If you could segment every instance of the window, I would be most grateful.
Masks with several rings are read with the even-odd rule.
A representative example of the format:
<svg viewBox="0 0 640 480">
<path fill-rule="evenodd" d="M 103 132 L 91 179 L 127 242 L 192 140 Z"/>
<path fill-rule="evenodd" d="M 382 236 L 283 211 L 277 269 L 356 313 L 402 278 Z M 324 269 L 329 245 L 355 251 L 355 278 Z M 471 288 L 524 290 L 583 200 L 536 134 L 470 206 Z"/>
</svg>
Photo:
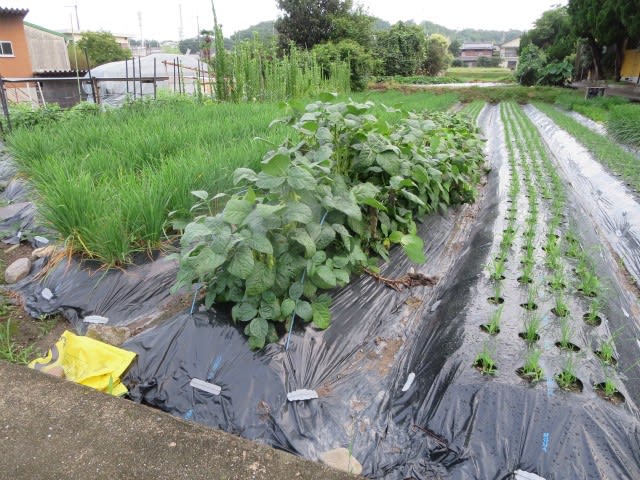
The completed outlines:
<svg viewBox="0 0 640 480">
<path fill-rule="evenodd" d="M 0 56 L 12 56 L 14 55 L 12 45 L 13 44 L 9 41 L 0 41 Z"/>
</svg>

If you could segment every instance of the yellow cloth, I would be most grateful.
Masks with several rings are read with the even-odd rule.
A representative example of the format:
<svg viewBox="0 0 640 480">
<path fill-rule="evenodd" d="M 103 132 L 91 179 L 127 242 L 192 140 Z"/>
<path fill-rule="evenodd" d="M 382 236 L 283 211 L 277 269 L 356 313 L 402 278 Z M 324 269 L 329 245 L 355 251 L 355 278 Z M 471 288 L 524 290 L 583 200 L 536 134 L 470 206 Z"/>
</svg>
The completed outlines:
<svg viewBox="0 0 640 480">
<path fill-rule="evenodd" d="M 34 359 L 28 367 L 46 372 L 55 366 L 60 367 L 64 370 L 65 378 L 75 382 L 115 396 L 120 396 L 127 393 L 127 388 L 120 381 L 120 377 L 126 370 L 134 359 L 136 354 L 85 336 L 78 336 L 66 330 L 45 357 Z"/>
</svg>

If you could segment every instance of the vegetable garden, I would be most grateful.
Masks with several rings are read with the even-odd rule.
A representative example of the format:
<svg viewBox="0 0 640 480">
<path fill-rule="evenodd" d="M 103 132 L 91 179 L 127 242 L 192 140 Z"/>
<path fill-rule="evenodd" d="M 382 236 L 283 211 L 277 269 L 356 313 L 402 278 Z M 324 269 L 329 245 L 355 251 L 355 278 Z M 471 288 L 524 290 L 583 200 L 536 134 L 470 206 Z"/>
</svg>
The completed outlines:
<svg viewBox="0 0 640 480">
<path fill-rule="evenodd" d="M 206 99 L 168 98 L 155 102 L 136 102 L 108 112 L 87 111 L 12 132 L 5 140 L 21 174 L 6 187 L 3 197 L 9 204 L 26 199 L 11 196 L 12 182 L 27 182 L 38 211 L 38 232 L 27 230 L 25 218 L 5 218 L 1 231 L 31 241 L 46 234 L 65 249 L 37 261 L 29 277 L 12 287 L 33 316 L 62 312 L 81 334 L 88 330 L 87 318 L 99 314 L 109 326 L 130 329 L 122 347 L 138 355 L 123 381 L 132 400 L 158 407 L 179 417 L 235 433 L 315 460 L 342 446 L 367 478 L 505 478 L 522 469 L 549 478 L 639 478 L 640 319 L 638 301 L 640 245 L 637 156 L 616 142 L 634 143 L 635 130 L 626 126 L 638 108 L 632 104 L 600 106 L 614 139 L 607 139 L 577 122 L 559 107 L 581 110 L 578 101 L 555 89 L 510 88 L 426 93 L 372 92 L 291 101 L 286 108 L 272 103 L 214 103 Z M 187 299 L 188 307 L 157 316 L 175 298 Z M 194 378 L 220 388 L 217 394 L 192 387 Z"/>
</svg>

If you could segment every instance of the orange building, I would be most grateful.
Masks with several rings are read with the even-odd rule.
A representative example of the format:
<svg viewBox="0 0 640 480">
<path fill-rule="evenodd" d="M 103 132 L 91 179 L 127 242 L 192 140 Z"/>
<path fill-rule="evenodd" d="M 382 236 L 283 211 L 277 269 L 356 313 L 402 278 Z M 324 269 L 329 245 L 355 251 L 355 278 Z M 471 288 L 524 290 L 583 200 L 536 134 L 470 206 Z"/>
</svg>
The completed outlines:
<svg viewBox="0 0 640 480">
<path fill-rule="evenodd" d="M 0 76 L 5 77 L 30 77 L 32 74 L 32 70 L 28 47 L 24 27 L 23 20 L 29 9 L 6 8 L 0 7 Z"/>
</svg>

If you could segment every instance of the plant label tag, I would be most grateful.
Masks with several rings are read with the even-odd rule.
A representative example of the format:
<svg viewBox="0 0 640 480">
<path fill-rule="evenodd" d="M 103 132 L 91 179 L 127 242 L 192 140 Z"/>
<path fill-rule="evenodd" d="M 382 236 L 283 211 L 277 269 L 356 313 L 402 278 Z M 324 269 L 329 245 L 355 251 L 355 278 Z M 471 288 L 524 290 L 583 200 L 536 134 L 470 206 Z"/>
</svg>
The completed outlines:
<svg viewBox="0 0 640 480">
<path fill-rule="evenodd" d="M 106 317 L 101 316 L 97 315 L 90 315 L 83 318 L 83 322 L 93 324 L 104 324 L 108 323 L 109 319 Z"/>
<path fill-rule="evenodd" d="M 402 388 L 402 392 L 405 392 L 409 390 L 415 379 L 415 373 L 411 372 L 408 376 L 408 377 L 403 387 Z"/>
<path fill-rule="evenodd" d="M 297 401 L 301 401 L 320 398 L 315 390 L 299 389 L 288 393 L 287 396 L 288 401 L 292 402 Z"/>
<path fill-rule="evenodd" d="M 221 386 L 201 380 L 202 379 L 193 378 L 190 382 L 190 386 L 196 389 L 210 393 L 214 395 L 220 395 L 221 391 Z"/>
</svg>

